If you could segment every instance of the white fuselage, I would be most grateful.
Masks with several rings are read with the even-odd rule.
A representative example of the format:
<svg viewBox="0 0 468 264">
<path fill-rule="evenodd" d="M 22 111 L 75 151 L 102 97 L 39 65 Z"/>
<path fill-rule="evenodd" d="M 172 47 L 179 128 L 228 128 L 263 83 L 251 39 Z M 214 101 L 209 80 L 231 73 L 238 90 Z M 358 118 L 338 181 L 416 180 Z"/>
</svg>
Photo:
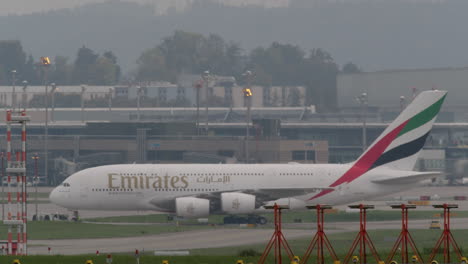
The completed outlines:
<svg viewBox="0 0 468 264">
<path fill-rule="evenodd" d="M 351 165 L 327 164 L 315 164 L 309 165 L 295 164 L 148 164 L 129 164 L 125 165 L 110 165 L 87 169 L 76 173 L 69 177 L 51 193 L 50 197 L 53 202 L 64 207 L 75 210 L 84 209 L 109 210 L 148 210 L 171 211 L 159 205 L 181 197 L 216 194 L 225 192 L 248 191 L 254 195 L 258 192 L 267 193 L 272 200 L 289 197 L 311 204 L 345 204 L 388 194 L 414 187 L 414 185 L 387 185 L 371 183 L 370 179 L 378 176 L 379 170 L 375 169 L 364 174 L 353 182 L 338 185 L 329 193 L 321 197 L 310 200 L 313 196 L 329 186 L 349 169 Z"/>
</svg>

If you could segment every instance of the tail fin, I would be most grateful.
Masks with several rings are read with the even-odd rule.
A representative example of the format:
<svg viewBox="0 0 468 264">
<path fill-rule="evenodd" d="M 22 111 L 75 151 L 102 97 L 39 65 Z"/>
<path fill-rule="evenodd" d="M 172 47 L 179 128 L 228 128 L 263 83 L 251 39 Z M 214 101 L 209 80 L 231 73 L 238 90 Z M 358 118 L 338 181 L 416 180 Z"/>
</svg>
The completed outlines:
<svg viewBox="0 0 468 264">
<path fill-rule="evenodd" d="M 447 93 L 446 91 L 436 91 L 425 91 L 419 94 L 412 102 L 384 131 L 357 160 L 355 165 L 362 167 L 367 167 L 368 170 L 381 166 L 402 170 L 411 170 L 414 168 L 417 158 L 423 147 Z"/>
<path fill-rule="evenodd" d="M 419 94 L 413 101 L 384 131 L 372 144 L 343 175 L 330 185 L 331 189 L 345 183 L 349 183 L 356 179 L 368 171 L 380 166 L 384 166 L 392 169 L 409 171 L 413 169 L 417 158 L 431 129 L 447 93 L 446 91 L 426 91 Z M 310 200 L 321 197 L 333 191 L 333 189 L 328 190 L 324 190 L 308 200 Z"/>
</svg>

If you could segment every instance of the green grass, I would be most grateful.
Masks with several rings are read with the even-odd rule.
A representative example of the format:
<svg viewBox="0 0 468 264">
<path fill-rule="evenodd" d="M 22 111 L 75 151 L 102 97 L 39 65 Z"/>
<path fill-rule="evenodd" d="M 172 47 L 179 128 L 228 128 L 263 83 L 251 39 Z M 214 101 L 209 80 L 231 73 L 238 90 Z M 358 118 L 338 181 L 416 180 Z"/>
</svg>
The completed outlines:
<svg viewBox="0 0 468 264">
<path fill-rule="evenodd" d="M 49 222 L 28 222 L 28 237 L 31 239 L 67 239 L 90 238 L 128 237 L 137 236 L 158 234 L 162 233 L 187 231 L 199 229 L 212 228 L 212 227 L 202 225 L 198 226 L 191 225 L 189 226 L 185 225 L 177 226 L 173 224 L 163 225 L 120 225 L 100 224 L 80 223 L 56 221 Z M 0 224 L 0 234 L 6 234 L 7 230 L 6 226 Z"/>
<path fill-rule="evenodd" d="M 177 256 L 170 257 L 152 256 L 150 252 L 143 252 L 140 260 L 140 264 L 153 264 L 160 263 L 164 260 L 168 260 L 170 264 L 191 264 L 195 263 L 206 264 L 221 264 L 230 263 L 234 264 L 238 259 L 242 259 L 246 263 L 257 263 L 259 256 L 243 257 L 239 257 L 239 252 L 246 249 L 252 249 L 260 254 L 265 249 L 266 243 L 259 244 L 210 249 L 204 249 L 190 250 L 191 256 Z M 22 264 L 72 264 L 85 263 L 86 260 L 91 260 L 96 264 L 105 262 L 106 255 L 104 253 L 99 256 L 92 255 L 72 256 L 31 256 L 9 257 L 4 256 L 0 257 L 0 263 L 11 263 L 15 259 L 19 259 Z M 399 233 L 399 230 L 379 230 L 377 231 L 370 231 L 369 234 L 374 243 L 381 258 L 384 262 Z M 427 261 L 431 249 L 442 232 L 439 230 L 414 230 L 412 234 L 423 257 Z M 339 259 L 343 260 L 358 232 L 346 232 L 348 233 L 332 234 L 328 235 L 328 237 L 334 247 Z M 289 242 L 294 254 L 302 258 L 305 251 L 310 242 L 310 239 L 290 240 Z M 136 263 L 132 253 L 121 253 L 113 255 L 113 264 L 131 264 Z M 468 230 L 454 230 L 453 234 L 459 245 L 465 250 L 468 245 Z M 325 250 L 326 258 L 326 263 L 331 263 L 331 259 Z M 271 252 L 267 263 L 273 263 L 272 252 Z M 308 263 L 314 263 L 315 257 L 313 253 Z M 375 263 L 372 257 L 369 254 L 369 263 Z M 436 259 L 443 263 L 440 254 Z M 399 260 L 400 256 L 396 255 L 394 259 Z M 285 256 L 284 263 L 289 263 Z M 456 259 L 455 255 L 452 255 L 453 259 Z"/>
<path fill-rule="evenodd" d="M 155 214 L 151 215 L 142 215 L 128 216 L 108 217 L 88 219 L 87 220 L 95 222 L 110 222 L 119 223 L 123 222 L 132 223 L 164 223 L 168 222 L 166 214 Z M 303 222 L 316 222 L 316 215 L 314 211 L 300 211 L 298 212 L 283 212 L 283 223 L 291 223 L 298 219 L 299 219 Z M 369 210 L 367 214 L 368 221 L 400 220 L 401 216 L 400 211 L 396 210 L 390 211 L 375 210 L 373 211 Z M 324 219 L 329 222 L 336 222 L 359 221 L 359 213 L 348 213 L 339 211 L 341 212 L 326 214 Z M 433 215 L 442 212 L 438 211 L 421 211 L 410 211 L 409 216 L 409 220 L 426 219 L 432 219 Z M 223 215 L 212 215 L 208 217 L 209 223 L 220 224 L 223 222 Z M 468 211 L 454 211 L 454 217 L 459 217 L 468 218 Z M 268 219 L 270 223 L 273 222 L 273 214 L 262 214 Z M 197 220 L 188 220 L 183 222 L 191 223 Z"/>
<path fill-rule="evenodd" d="M 382 258 L 386 258 L 399 234 L 400 230 L 379 230 L 377 231 L 369 231 L 369 235 L 373 241 L 376 248 Z M 413 230 L 411 233 L 421 254 L 427 259 L 430 253 L 430 249 L 434 246 L 437 240 L 441 234 L 441 230 Z M 222 256 L 229 255 L 235 255 L 242 250 L 248 249 L 252 249 L 260 253 L 265 249 L 266 243 L 249 245 L 234 247 L 230 247 L 211 249 L 201 249 L 191 250 L 191 254 L 196 255 L 218 255 Z M 327 235 L 340 260 L 343 260 L 357 234 L 357 232 L 348 232 L 344 233 L 334 234 Z M 295 255 L 303 256 L 311 240 L 312 237 L 307 239 L 292 240 L 288 241 Z M 453 230 L 454 236 L 459 246 L 464 250 L 468 250 L 468 230 Z M 354 253 L 358 254 L 358 247 Z M 328 251 L 324 253 L 328 256 Z M 311 231 L 311 237 L 313 234 Z"/>
<path fill-rule="evenodd" d="M 215 264 L 236 263 L 237 259 L 242 259 L 247 263 L 256 263 L 260 256 L 246 257 L 239 257 L 239 252 L 246 249 L 252 249 L 260 254 L 266 246 L 265 242 L 260 244 L 210 249 L 204 249 L 190 250 L 191 256 L 165 257 L 155 256 L 151 256 L 151 252 L 143 252 L 140 260 L 140 264 L 152 264 L 160 263 L 164 260 L 169 260 L 169 264 L 191 264 L 195 263 L 206 264 Z M 19 259 L 22 264 L 72 264 L 85 263 L 86 260 L 91 260 L 96 264 L 101 263 L 105 263 L 105 253 L 100 256 L 91 255 L 73 256 L 26 256 L 12 257 L 0 256 L 0 263 L 11 263 L 15 259 Z M 369 234 L 372 239 L 381 258 L 385 260 L 399 233 L 399 230 L 380 230 L 376 231 L 369 231 Z M 431 249 L 442 232 L 439 230 L 414 230 L 412 234 L 423 257 L 426 261 Z M 328 237 L 336 252 L 340 260 L 343 260 L 358 232 L 347 232 L 338 234 L 330 234 Z M 289 243 L 295 255 L 302 257 L 309 243 L 311 238 L 307 239 L 290 240 Z M 113 264 L 131 264 L 136 263 L 132 253 L 113 254 Z M 453 233 L 458 243 L 465 251 L 468 244 L 468 230 L 453 230 Z M 438 255 L 436 259 L 442 264 L 441 255 Z M 273 263 L 271 253 L 267 263 Z M 326 251 L 327 258 L 326 263 L 332 263 Z M 373 258 L 369 255 L 369 263 L 374 263 Z M 315 256 L 312 254 L 309 262 L 313 262 Z M 399 260 L 399 254 L 394 259 Z M 290 263 L 284 258 L 285 263 Z M 452 259 L 456 259 L 454 255 Z"/>
<path fill-rule="evenodd" d="M 81 256 L 20 256 L 16 257 L 10 256 L 0 256 L 0 263 L 12 263 L 14 259 L 19 259 L 22 264 L 83 264 L 88 260 L 92 260 L 94 264 L 101 264 L 106 263 L 106 256 L 104 255 L 99 256 L 91 255 L 85 255 Z M 140 259 L 140 264 L 158 264 L 162 262 L 162 260 L 168 260 L 170 264 L 193 264 L 197 263 L 204 264 L 235 264 L 239 258 L 231 256 L 188 256 L 168 257 L 156 256 L 142 255 Z M 113 255 L 113 264 L 135 264 L 136 262 L 134 256 L 128 255 Z M 250 257 L 248 258 L 241 258 L 247 263 L 256 263 L 258 258 Z"/>
<path fill-rule="evenodd" d="M 94 222 L 107 223 L 165 223 L 169 222 L 168 219 L 168 215 L 166 214 L 153 214 L 149 215 L 140 215 L 126 216 L 106 217 L 94 218 L 86 219 L 86 221 Z"/>
</svg>

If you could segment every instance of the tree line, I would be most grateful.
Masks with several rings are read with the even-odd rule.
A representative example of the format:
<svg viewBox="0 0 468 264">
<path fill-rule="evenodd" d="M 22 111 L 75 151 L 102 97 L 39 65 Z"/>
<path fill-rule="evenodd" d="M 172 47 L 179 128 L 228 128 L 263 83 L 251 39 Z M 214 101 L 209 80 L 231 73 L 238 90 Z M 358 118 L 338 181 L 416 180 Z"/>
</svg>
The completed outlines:
<svg viewBox="0 0 468 264">
<path fill-rule="evenodd" d="M 59 85 L 77 85 L 81 84 L 98 85 L 112 85 L 117 83 L 121 77 L 121 72 L 120 67 L 117 62 L 117 58 L 112 51 L 107 51 L 102 54 L 99 54 L 84 46 L 78 50 L 74 62 L 69 62 L 69 58 L 64 56 L 57 56 L 50 58 L 51 62 L 50 66 L 44 67 L 38 58 L 35 59 L 31 54 L 26 54 L 20 41 L 16 40 L 8 40 L 4 41 L 0 41 L 0 85 L 12 85 L 14 80 L 18 86 L 25 80 L 31 85 L 42 85 L 47 78 L 49 83 L 53 82 Z"/>
<path fill-rule="evenodd" d="M 218 75 L 226 75 L 233 76 L 242 84 L 245 80 L 242 75 L 247 69 L 253 72 L 252 84 L 266 86 L 306 86 L 306 104 L 313 104 L 323 111 L 328 111 L 336 109 L 336 77 L 339 72 L 358 72 L 359 68 L 354 63 L 347 63 L 341 68 L 335 63 L 331 54 L 322 49 L 313 49 L 307 52 L 297 45 L 285 44 L 274 42 L 269 47 L 257 47 L 249 53 L 245 53 L 238 43 L 226 41 L 216 34 L 211 34 L 207 37 L 200 34 L 181 31 L 175 31 L 171 36 L 164 38 L 162 42 L 154 47 L 143 52 L 137 61 L 137 69 L 135 79 L 143 81 L 160 80 L 175 82 L 179 74 L 184 73 L 202 74 L 206 70 Z"/>
<path fill-rule="evenodd" d="M 48 71 L 48 82 L 54 82 L 58 85 L 77 85 L 81 84 L 96 85 L 112 85 L 124 82 L 138 83 L 156 81 L 167 81 L 175 83 L 181 74 L 201 74 L 207 70 L 216 75 L 229 76 L 234 76 L 239 84 L 244 85 L 246 80 L 242 74 L 249 69 L 253 74 L 251 84 L 269 87 L 274 86 L 306 86 L 306 104 L 313 104 L 323 111 L 333 111 L 336 107 L 336 75 L 341 72 L 356 72 L 360 70 L 355 64 L 349 63 L 340 67 L 334 60 L 331 54 L 322 49 L 312 49 L 307 51 L 296 45 L 274 42 L 266 47 L 260 46 L 247 53 L 237 42 L 227 41 L 218 35 L 212 34 L 206 36 L 196 33 L 181 31 L 176 31 L 152 48 L 143 51 L 136 61 L 136 69 L 123 77 L 116 55 L 110 51 L 99 54 L 84 46 L 78 49 L 74 61 L 70 62 L 69 58 L 62 56 L 52 57 L 52 63 Z M 42 85 L 45 79 L 43 67 L 32 56 L 25 53 L 19 40 L 12 41 L 0 41 L 0 85 L 11 85 L 14 77 L 17 81 L 27 80 L 31 85 Z M 11 74 L 12 70 L 16 70 L 16 77 Z"/>
</svg>

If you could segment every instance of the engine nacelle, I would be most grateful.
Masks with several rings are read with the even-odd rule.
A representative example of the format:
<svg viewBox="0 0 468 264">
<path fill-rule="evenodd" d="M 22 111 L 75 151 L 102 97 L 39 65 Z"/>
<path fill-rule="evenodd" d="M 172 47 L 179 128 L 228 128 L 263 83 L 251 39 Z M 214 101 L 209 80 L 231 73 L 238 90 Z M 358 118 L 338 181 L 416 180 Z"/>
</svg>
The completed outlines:
<svg viewBox="0 0 468 264">
<path fill-rule="evenodd" d="M 268 202 L 266 205 L 271 206 L 272 206 L 276 203 L 278 205 L 286 205 L 288 206 L 290 210 L 305 210 L 307 205 L 306 202 L 303 201 L 295 198 L 279 198 L 281 199 L 276 199 L 278 200 Z"/>
<path fill-rule="evenodd" d="M 253 195 L 241 193 L 232 192 L 230 193 L 221 193 L 221 205 L 222 211 L 231 214 L 239 214 L 252 213 L 255 209 L 255 196 Z"/>
<path fill-rule="evenodd" d="M 176 204 L 176 212 L 177 216 L 179 216 L 189 218 L 194 218 L 201 217 L 209 215 L 209 211 L 210 205 L 209 200 L 205 199 L 198 198 L 192 197 L 179 197 L 181 198 L 176 198 L 175 202 Z"/>
</svg>

